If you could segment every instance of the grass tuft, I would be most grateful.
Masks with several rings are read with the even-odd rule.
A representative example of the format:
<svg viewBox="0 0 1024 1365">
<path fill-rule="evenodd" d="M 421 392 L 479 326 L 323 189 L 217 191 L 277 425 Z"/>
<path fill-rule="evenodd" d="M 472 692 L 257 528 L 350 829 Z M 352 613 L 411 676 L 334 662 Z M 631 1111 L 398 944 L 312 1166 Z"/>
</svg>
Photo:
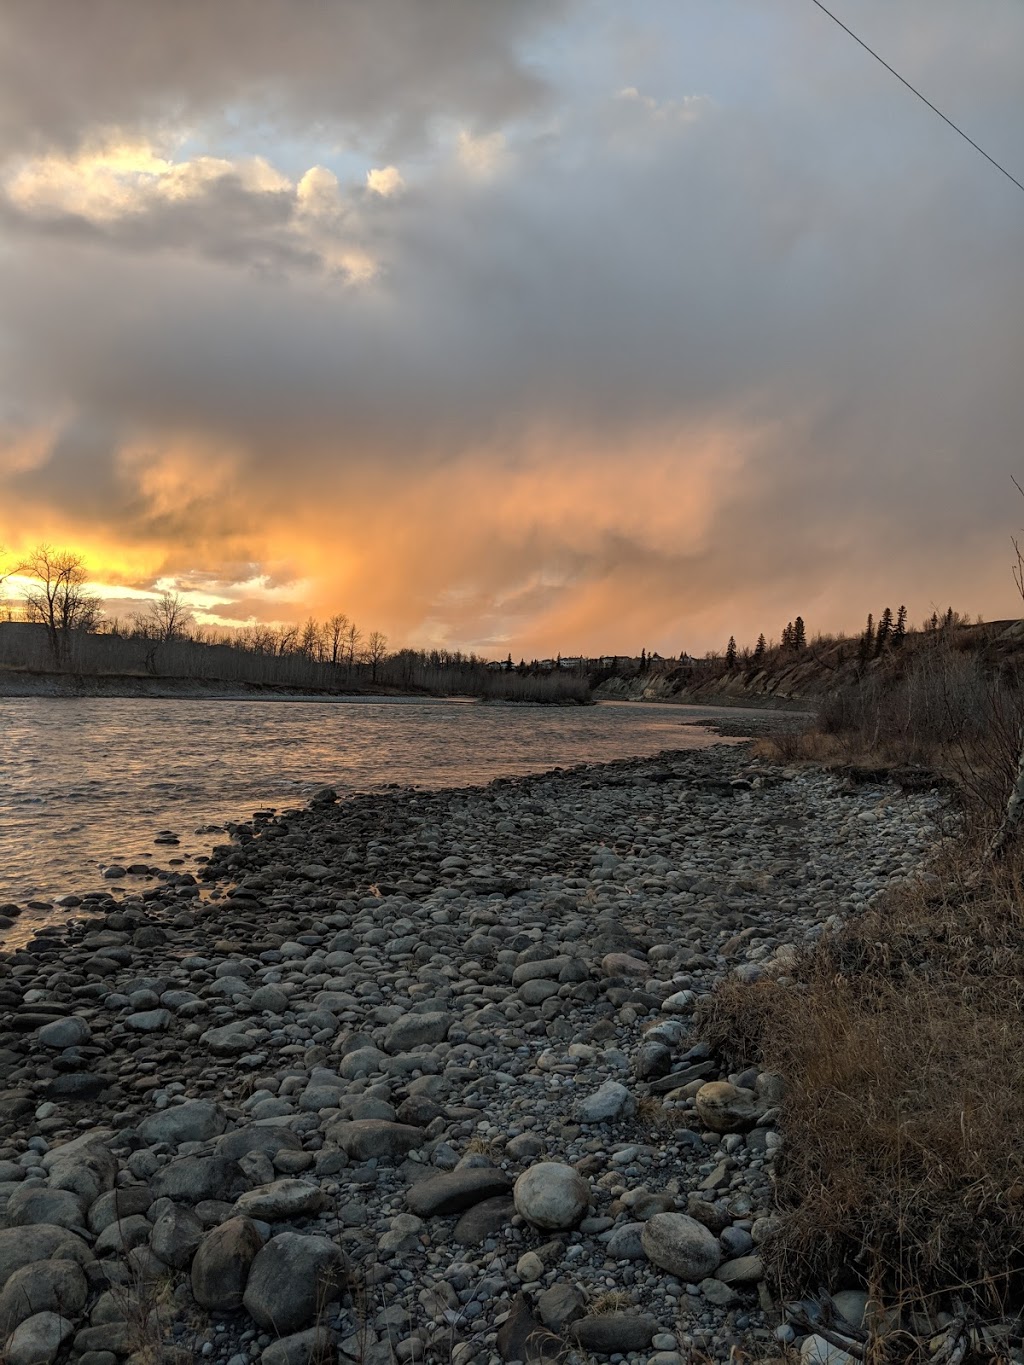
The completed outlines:
<svg viewBox="0 0 1024 1365">
<path fill-rule="evenodd" d="M 939 882 L 903 884 L 803 955 L 790 973 L 794 984 L 726 982 L 702 1007 L 698 1025 L 730 1068 L 753 1064 L 784 1075 L 787 1087 L 781 1130 L 786 1142 L 775 1169 L 781 1220 L 764 1254 L 779 1295 L 790 1298 L 816 1285 L 870 1287 L 886 1303 L 923 1303 L 955 1290 L 999 1313 L 1024 1287 L 1024 906 L 1019 872 L 1010 867 L 972 885 L 973 858 L 960 848 L 949 854 Z"/>
</svg>

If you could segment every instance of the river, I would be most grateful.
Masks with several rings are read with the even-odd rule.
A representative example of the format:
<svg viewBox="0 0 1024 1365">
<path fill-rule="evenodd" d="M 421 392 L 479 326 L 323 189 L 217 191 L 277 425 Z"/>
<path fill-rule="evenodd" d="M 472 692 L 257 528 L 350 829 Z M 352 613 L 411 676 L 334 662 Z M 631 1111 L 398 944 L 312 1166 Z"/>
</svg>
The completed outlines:
<svg viewBox="0 0 1024 1365">
<path fill-rule="evenodd" d="M 650 755 L 667 748 L 702 748 L 719 741 L 713 733 L 692 723 L 721 714 L 710 708 L 652 704 L 606 703 L 587 708 L 503 707 L 460 701 L 378 698 L 338 701 L 197 700 L 16 698 L 0 700 L 0 903 L 33 907 L 29 919 L 47 920 L 45 903 L 60 895 L 111 887 L 101 874 L 112 864 L 191 870 L 224 832 L 202 828 L 250 818 L 253 810 L 298 805 L 316 789 L 329 784 L 344 794 L 395 784 L 434 787 L 479 784 L 499 776 L 630 756 Z M 154 843 L 161 830 L 179 835 L 179 846 Z"/>
</svg>

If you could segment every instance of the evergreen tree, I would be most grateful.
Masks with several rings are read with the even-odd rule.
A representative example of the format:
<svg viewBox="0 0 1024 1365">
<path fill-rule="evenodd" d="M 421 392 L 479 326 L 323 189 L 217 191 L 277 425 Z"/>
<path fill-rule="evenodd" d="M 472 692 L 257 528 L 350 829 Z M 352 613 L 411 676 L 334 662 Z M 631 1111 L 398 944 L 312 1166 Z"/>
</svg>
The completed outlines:
<svg viewBox="0 0 1024 1365">
<path fill-rule="evenodd" d="M 788 622 L 783 629 L 781 639 L 781 644 L 784 649 L 790 649 L 793 645 L 794 626 L 793 622 Z"/>
<path fill-rule="evenodd" d="M 764 635 L 761 633 L 758 638 L 753 655 L 754 662 L 759 663 L 763 660 L 767 647 Z"/>
<path fill-rule="evenodd" d="M 907 610 L 905 605 L 900 605 L 898 609 L 892 642 L 894 646 L 898 647 L 902 645 L 906 636 Z"/>
<path fill-rule="evenodd" d="M 797 616 L 793 624 L 792 645 L 795 650 L 803 650 L 806 646 L 806 631 L 804 622 L 802 616 Z"/>
<path fill-rule="evenodd" d="M 646 668 L 647 661 L 647 657 L 645 648 L 642 648 L 641 652 L 640 661 L 640 667 L 642 671 Z"/>
<path fill-rule="evenodd" d="M 875 653 L 876 657 L 882 654 L 889 644 L 893 630 L 893 615 L 890 607 L 886 607 L 878 624 L 875 646 Z"/>
<path fill-rule="evenodd" d="M 861 662 L 865 662 L 869 658 L 871 654 L 875 636 L 873 615 L 869 613 L 865 630 L 861 636 L 859 648 L 859 657 Z"/>
<path fill-rule="evenodd" d="M 731 670 L 735 667 L 737 656 L 737 647 L 734 637 L 730 635 L 725 656 L 725 663 L 727 668 Z"/>
<path fill-rule="evenodd" d="M 937 632 L 939 627 L 939 619 L 937 613 L 933 611 L 929 624 L 931 631 Z"/>
</svg>

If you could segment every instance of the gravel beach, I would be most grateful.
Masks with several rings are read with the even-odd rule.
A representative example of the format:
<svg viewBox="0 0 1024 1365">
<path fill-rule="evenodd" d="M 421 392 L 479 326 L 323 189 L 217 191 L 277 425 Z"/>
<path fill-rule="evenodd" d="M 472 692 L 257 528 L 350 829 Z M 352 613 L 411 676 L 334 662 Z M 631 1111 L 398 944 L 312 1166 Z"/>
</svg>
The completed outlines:
<svg viewBox="0 0 1024 1365">
<path fill-rule="evenodd" d="M 779 1080 L 751 1072 L 727 1076 L 690 1030 L 695 1002 L 725 976 L 784 975 L 795 949 L 923 863 L 938 840 L 939 795 L 755 762 L 748 745 L 726 745 L 495 781 L 485 788 L 387 792 L 340 801 L 324 790 L 304 810 L 255 814 L 195 877 L 179 872 L 83 898 L 85 915 L 0 956 L 0 1340 L 12 1365 L 69 1358 L 91 1365 L 164 1360 L 297 1365 L 309 1360 L 491 1362 L 579 1357 L 678 1365 L 697 1349 L 724 1360 L 734 1344 L 771 1344 L 776 1324 L 757 1252 L 771 1213 Z"/>
</svg>

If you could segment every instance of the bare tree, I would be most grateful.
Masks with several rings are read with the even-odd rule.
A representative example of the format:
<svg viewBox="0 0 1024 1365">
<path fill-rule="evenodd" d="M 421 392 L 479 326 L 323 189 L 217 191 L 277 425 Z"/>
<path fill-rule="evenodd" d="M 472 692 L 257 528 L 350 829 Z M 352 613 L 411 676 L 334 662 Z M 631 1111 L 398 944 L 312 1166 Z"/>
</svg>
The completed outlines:
<svg viewBox="0 0 1024 1365">
<path fill-rule="evenodd" d="M 193 613 L 178 592 L 163 590 L 136 619 L 144 630 L 162 643 L 169 643 L 184 636 L 188 630 L 194 623 Z"/>
<path fill-rule="evenodd" d="M 387 657 L 387 648 L 388 644 L 387 637 L 378 631 L 374 631 L 369 634 L 363 653 L 363 658 L 371 667 L 371 681 L 376 682 L 379 666 Z"/>
<path fill-rule="evenodd" d="M 349 623 L 348 627 L 344 633 L 345 652 L 347 661 L 350 666 L 355 663 L 359 644 L 362 638 L 362 633 L 354 623 Z"/>
<path fill-rule="evenodd" d="M 13 619 L 13 612 L 11 603 L 4 593 L 5 584 L 14 571 L 11 567 L 4 567 L 0 563 L 0 617 L 9 621 Z M 0 545 L 0 561 L 6 553 L 6 547 Z"/>
<path fill-rule="evenodd" d="M 325 628 L 320 625 L 311 615 L 303 625 L 298 648 L 312 660 L 319 662 L 323 660 L 326 642 Z"/>
<path fill-rule="evenodd" d="M 45 543 L 38 546 L 15 571 L 33 581 L 24 594 L 26 617 L 46 627 L 53 661 L 60 668 L 69 661 L 72 632 L 94 630 L 100 618 L 100 600 L 85 589 L 88 577 L 81 557 L 69 551 L 57 550 Z"/>
<path fill-rule="evenodd" d="M 341 612 L 330 617 L 326 623 L 326 638 L 329 651 L 331 664 L 336 665 L 341 661 L 345 636 L 350 624 L 346 615 Z"/>
</svg>

